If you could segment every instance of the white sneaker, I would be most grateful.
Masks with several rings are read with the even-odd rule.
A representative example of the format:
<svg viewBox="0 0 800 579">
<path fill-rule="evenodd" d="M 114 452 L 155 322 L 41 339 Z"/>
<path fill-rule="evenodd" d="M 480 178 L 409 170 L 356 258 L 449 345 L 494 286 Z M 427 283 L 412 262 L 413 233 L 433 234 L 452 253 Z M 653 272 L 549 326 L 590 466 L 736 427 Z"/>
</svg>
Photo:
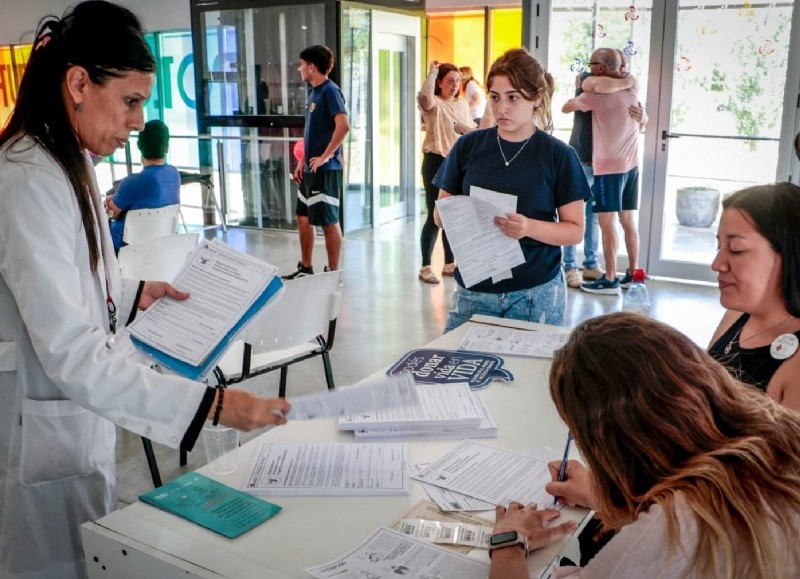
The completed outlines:
<svg viewBox="0 0 800 579">
<path fill-rule="evenodd" d="M 566 282 L 568 287 L 577 289 L 581 287 L 583 280 L 578 269 L 574 268 L 566 271 Z"/>
</svg>

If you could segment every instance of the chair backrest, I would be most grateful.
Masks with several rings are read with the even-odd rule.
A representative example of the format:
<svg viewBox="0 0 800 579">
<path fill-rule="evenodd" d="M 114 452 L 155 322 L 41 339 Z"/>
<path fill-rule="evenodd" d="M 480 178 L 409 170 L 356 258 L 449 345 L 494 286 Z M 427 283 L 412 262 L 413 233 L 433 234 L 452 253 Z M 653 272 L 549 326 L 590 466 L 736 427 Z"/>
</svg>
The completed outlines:
<svg viewBox="0 0 800 579">
<path fill-rule="evenodd" d="M 125 214 L 125 223 L 123 233 L 123 241 L 130 245 L 158 237 L 177 234 L 180 205 L 175 204 L 158 208 L 130 210 Z"/>
<path fill-rule="evenodd" d="M 266 308 L 264 312 L 251 322 L 244 333 L 244 341 L 252 345 L 253 355 L 292 347 L 310 341 L 327 332 L 330 322 L 338 317 L 340 308 L 342 271 L 333 271 L 302 277 L 285 282 L 285 286 L 280 298 L 275 304 Z"/>
<path fill-rule="evenodd" d="M 198 247 L 199 233 L 190 234 L 178 234 L 163 236 L 120 248 L 118 259 L 122 276 L 137 279 L 165 281 L 172 281 L 192 253 Z"/>
</svg>

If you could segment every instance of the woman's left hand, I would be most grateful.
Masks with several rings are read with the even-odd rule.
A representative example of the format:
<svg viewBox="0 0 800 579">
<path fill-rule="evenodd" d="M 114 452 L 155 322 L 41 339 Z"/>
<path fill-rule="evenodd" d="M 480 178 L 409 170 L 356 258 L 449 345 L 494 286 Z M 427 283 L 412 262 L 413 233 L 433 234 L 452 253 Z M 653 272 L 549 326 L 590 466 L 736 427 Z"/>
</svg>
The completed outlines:
<svg viewBox="0 0 800 579">
<path fill-rule="evenodd" d="M 508 213 L 505 218 L 501 217 L 495 217 L 494 222 L 504 234 L 515 239 L 520 239 L 524 237 L 530 237 L 527 232 L 528 224 L 530 220 L 523 215 L 516 213 Z"/>
<path fill-rule="evenodd" d="M 545 527 L 545 523 L 557 519 L 560 515 L 560 511 L 553 509 L 547 509 L 537 510 L 535 503 L 525 506 L 517 502 L 511 502 L 507 508 L 500 506 L 496 507 L 496 520 L 494 530 L 494 534 L 512 531 L 516 531 L 527 536 L 529 550 L 541 548 L 550 544 L 574 532 L 577 527 L 577 522 L 569 521 L 556 525 Z"/>
<path fill-rule="evenodd" d="M 168 296 L 177 300 L 184 300 L 188 298 L 190 294 L 186 292 L 179 291 L 167 282 L 151 281 L 146 281 L 138 303 L 138 308 L 143 310 L 148 308 L 161 297 Z"/>
</svg>

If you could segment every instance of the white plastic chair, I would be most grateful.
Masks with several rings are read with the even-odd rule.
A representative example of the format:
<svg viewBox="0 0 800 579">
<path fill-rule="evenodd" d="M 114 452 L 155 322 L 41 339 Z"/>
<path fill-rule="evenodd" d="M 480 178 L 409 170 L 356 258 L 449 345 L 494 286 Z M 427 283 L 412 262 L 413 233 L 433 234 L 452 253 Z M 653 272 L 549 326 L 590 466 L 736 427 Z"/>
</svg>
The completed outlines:
<svg viewBox="0 0 800 579">
<path fill-rule="evenodd" d="M 175 234 L 158 237 L 120 248 L 118 259 L 122 276 L 136 279 L 166 281 L 171 281 L 197 247 L 199 239 L 199 232 L 189 234 Z"/>
<path fill-rule="evenodd" d="M 174 234 L 153 238 L 120 248 L 118 260 L 122 276 L 144 280 L 171 281 L 186 262 L 198 245 L 199 233 Z M 155 487 L 160 487 L 162 482 L 151 440 L 142 436 L 143 445 L 152 480 Z M 187 463 L 187 453 L 182 448 L 179 453 L 179 465 L 184 467 Z"/>
<path fill-rule="evenodd" d="M 175 204 L 159 208 L 130 210 L 125 215 L 125 223 L 123 233 L 123 242 L 130 245 L 158 237 L 176 234 L 178 230 L 178 222 L 180 210 L 180 204 Z"/>
<path fill-rule="evenodd" d="M 237 382 L 249 377 L 281 369 L 279 397 L 285 397 L 288 366 L 315 356 L 321 356 L 328 389 L 335 389 L 329 353 L 334 343 L 336 324 L 340 309 L 342 271 L 333 271 L 299 278 L 285 282 L 285 286 L 279 300 L 251 322 L 244 330 L 243 340 L 233 345 L 220 362 L 219 367 L 232 382 Z"/>
</svg>

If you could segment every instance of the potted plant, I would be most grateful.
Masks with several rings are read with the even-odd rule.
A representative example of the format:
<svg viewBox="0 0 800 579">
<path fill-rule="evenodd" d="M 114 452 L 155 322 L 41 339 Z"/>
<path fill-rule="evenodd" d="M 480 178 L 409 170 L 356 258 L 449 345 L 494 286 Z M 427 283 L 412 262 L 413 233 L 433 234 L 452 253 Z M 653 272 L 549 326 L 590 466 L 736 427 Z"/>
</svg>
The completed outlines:
<svg viewBox="0 0 800 579">
<path fill-rule="evenodd" d="M 676 216 L 680 224 L 692 227 L 708 227 L 714 223 L 718 213 L 721 194 L 719 190 L 703 186 L 690 186 L 677 188 L 676 205 Z"/>
</svg>

